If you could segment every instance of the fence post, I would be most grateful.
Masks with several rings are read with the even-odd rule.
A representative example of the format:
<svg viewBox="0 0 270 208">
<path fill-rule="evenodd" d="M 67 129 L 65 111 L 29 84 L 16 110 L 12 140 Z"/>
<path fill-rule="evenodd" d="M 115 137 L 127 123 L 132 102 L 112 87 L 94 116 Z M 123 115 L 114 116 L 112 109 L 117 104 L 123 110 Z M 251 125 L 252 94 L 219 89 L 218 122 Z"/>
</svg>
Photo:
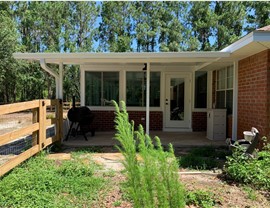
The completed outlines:
<svg viewBox="0 0 270 208">
<path fill-rule="evenodd" d="M 46 108 L 45 101 L 43 100 L 39 100 L 39 134 L 38 141 L 39 147 L 39 151 L 41 151 L 45 145 L 44 143 L 46 138 L 46 123 L 45 125 L 46 117 Z"/>
<path fill-rule="evenodd" d="M 38 108 L 33 108 L 32 111 L 32 122 L 33 124 L 38 122 Z M 38 144 L 38 132 L 36 131 L 32 133 L 32 139 L 33 143 L 32 141 L 32 146 L 36 146 L 34 145 Z"/>
</svg>

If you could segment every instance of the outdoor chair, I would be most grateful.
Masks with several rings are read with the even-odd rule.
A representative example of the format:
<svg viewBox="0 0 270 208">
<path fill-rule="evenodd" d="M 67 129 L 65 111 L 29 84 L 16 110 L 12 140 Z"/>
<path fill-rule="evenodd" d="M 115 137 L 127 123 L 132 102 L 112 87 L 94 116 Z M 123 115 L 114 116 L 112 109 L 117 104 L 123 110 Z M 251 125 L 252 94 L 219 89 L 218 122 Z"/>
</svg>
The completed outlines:
<svg viewBox="0 0 270 208">
<path fill-rule="evenodd" d="M 236 141 L 230 141 L 229 146 L 229 147 L 232 151 L 240 147 L 244 148 L 245 150 L 245 154 L 252 156 L 252 155 L 254 151 L 258 145 L 260 139 L 259 136 L 259 131 L 254 127 L 252 127 L 251 131 L 253 135 L 254 135 L 252 140 L 250 141 L 245 139 L 241 139 Z"/>
</svg>

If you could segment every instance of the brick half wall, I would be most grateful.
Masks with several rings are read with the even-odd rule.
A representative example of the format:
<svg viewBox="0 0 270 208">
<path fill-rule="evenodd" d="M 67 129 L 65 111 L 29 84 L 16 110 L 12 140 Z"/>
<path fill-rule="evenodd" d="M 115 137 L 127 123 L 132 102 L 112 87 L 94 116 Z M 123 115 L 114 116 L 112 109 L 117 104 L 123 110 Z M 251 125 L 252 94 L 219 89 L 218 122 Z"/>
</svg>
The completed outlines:
<svg viewBox="0 0 270 208">
<path fill-rule="evenodd" d="M 256 127 L 260 132 L 260 136 L 269 136 L 269 129 L 270 117 L 269 113 L 270 79 L 270 50 L 266 50 L 264 51 L 239 61 L 238 72 L 238 134 L 238 138 L 243 138 L 243 131 L 250 130 L 252 126 Z"/>
<path fill-rule="evenodd" d="M 194 132 L 205 131 L 207 130 L 207 112 L 192 112 L 192 129 Z"/>
<path fill-rule="evenodd" d="M 114 121 L 115 117 L 114 111 L 92 111 L 92 112 L 95 116 L 94 120 L 92 124 L 93 128 L 94 128 L 98 131 L 111 131 L 115 130 L 115 125 Z M 150 113 L 150 130 L 162 130 L 163 122 L 163 113 L 160 111 L 153 111 L 151 112 Z M 128 111 L 129 115 L 129 119 L 134 121 L 134 125 L 136 129 L 139 124 L 142 124 L 145 129 L 145 121 L 146 115 L 145 111 Z"/>
</svg>

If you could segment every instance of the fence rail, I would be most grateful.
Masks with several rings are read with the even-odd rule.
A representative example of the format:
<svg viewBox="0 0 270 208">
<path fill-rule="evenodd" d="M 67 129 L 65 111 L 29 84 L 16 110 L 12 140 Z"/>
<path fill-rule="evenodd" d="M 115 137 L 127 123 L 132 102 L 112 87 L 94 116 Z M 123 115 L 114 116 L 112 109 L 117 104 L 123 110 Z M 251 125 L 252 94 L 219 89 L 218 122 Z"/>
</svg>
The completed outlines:
<svg viewBox="0 0 270 208">
<path fill-rule="evenodd" d="M 46 147 L 51 144 L 57 141 L 61 141 L 63 134 L 63 104 L 61 100 L 37 100 L 12 104 L 4 105 L 0 105 L 0 115 L 15 113 L 23 111 L 32 111 L 32 124 L 30 124 L 25 127 L 5 133 L 0 136 L 0 146 L 5 145 L 22 137 L 30 134 L 32 138 L 32 147 L 19 154 L 19 155 L 11 159 L 0 166 L 0 177 L 27 159 L 39 152 Z M 55 135 L 47 138 L 46 133 L 47 128 L 53 125 L 55 126 Z M 54 114 L 51 119 L 47 113 L 47 108 L 54 109 Z"/>
</svg>

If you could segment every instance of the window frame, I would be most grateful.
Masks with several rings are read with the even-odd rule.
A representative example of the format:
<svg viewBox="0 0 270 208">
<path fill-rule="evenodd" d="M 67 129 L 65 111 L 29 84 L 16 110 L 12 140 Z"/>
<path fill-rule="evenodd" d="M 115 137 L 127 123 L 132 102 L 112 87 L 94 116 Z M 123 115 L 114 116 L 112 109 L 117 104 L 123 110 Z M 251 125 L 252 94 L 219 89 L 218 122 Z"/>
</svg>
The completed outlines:
<svg viewBox="0 0 270 208">
<path fill-rule="evenodd" d="M 145 77 L 146 75 L 146 71 L 141 71 L 135 70 L 137 71 L 131 70 L 126 70 L 125 73 L 125 101 L 128 109 L 129 108 L 144 108 L 145 110 L 146 106 L 138 106 L 134 106 L 128 105 L 127 100 L 127 73 L 145 73 Z M 161 71 L 150 71 L 150 88 L 151 86 L 151 73 L 159 73 L 159 94 L 160 92 L 159 97 L 159 106 L 151 106 L 151 103 L 150 105 L 151 110 L 152 108 L 156 108 L 160 109 L 162 104 L 161 101 L 161 96 L 162 80 L 161 82 L 162 78 L 162 74 Z M 145 98 L 145 105 L 146 105 L 146 96 Z M 146 88 L 146 84 L 145 82 L 145 86 Z M 151 95 L 151 91 L 150 89 L 150 93 Z"/>
<path fill-rule="evenodd" d="M 137 65 L 129 64 L 96 64 L 98 65 L 90 64 L 83 64 L 85 65 L 80 65 L 80 92 L 81 98 L 80 96 L 81 104 L 82 106 L 86 106 L 85 104 L 85 73 L 88 72 L 119 72 L 119 101 L 124 100 L 126 103 L 126 72 L 132 71 L 135 72 L 140 72 L 142 69 L 143 65 L 141 64 L 135 64 Z M 151 72 L 159 72 L 160 74 L 160 107 L 150 107 L 150 111 L 162 111 L 164 106 L 163 105 L 162 100 L 164 100 L 164 94 L 162 86 L 164 86 L 164 73 L 162 70 L 163 68 L 158 67 L 154 66 L 156 67 L 151 67 Z M 87 106 L 88 107 L 92 110 L 97 111 L 113 111 L 115 110 L 114 106 Z M 141 107 L 137 106 L 131 107 L 133 106 L 127 106 L 127 110 L 130 111 L 145 111 L 147 107 Z"/>
<path fill-rule="evenodd" d="M 231 65 L 224 68 L 217 70 L 216 71 L 216 78 L 215 95 L 215 107 L 218 108 L 217 105 L 217 92 L 224 92 L 224 106 L 227 110 L 228 109 L 227 102 L 227 91 L 232 91 L 233 94 L 234 86 L 233 80 L 234 78 L 234 69 L 233 65 Z M 220 79 L 218 79 L 218 75 L 221 71 L 225 71 L 225 77 L 223 78 L 222 79 L 225 80 L 225 84 L 223 89 L 218 89 L 219 84 L 219 80 L 222 80 Z M 231 78 L 232 80 L 232 87 L 228 87 L 228 78 Z M 232 70 L 231 76 L 228 76 L 228 71 L 231 70 Z M 233 110 L 233 98 L 232 100 L 232 112 Z M 232 114 L 232 113 L 233 112 L 229 113 Z"/>
</svg>

